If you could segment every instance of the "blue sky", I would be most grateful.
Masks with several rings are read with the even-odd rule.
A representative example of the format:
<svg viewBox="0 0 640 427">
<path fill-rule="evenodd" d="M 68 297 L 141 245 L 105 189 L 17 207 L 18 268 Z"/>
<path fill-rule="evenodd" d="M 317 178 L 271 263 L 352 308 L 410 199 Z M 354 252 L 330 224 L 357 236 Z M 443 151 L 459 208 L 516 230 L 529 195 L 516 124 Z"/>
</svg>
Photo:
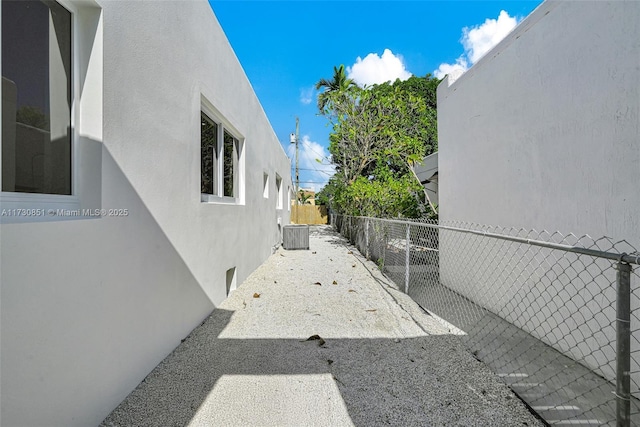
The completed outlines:
<svg viewBox="0 0 640 427">
<path fill-rule="evenodd" d="M 423 76 L 429 73 L 439 76 L 449 73 L 460 74 L 470 67 L 517 24 L 537 7 L 542 1 L 229 1 L 209 0 L 213 10 L 248 77 L 282 145 L 289 154 L 293 155 L 293 145 L 289 141 L 289 134 L 294 132 L 296 116 L 300 121 L 300 187 L 318 189 L 322 187 L 332 173 L 327 149 L 330 130 L 324 117 L 318 116 L 314 84 L 321 78 L 331 78 L 334 66 L 344 64 L 352 78 L 361 85 L 406 78 L 411 75 Z"/>
</svg>

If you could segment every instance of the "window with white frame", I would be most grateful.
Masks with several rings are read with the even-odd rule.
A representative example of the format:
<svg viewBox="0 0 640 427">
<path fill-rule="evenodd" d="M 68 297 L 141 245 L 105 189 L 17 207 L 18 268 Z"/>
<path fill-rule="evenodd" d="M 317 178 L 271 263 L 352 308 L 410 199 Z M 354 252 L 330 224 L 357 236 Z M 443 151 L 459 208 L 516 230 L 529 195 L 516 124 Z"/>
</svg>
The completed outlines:
<svg viewBox="0 0 640 427">
<path fill-rule="evenodd" d="M 33 193 L 53 195 L 72 195 L 72 125 L 71 121 L 72 91 L 72 13 L 56 1 L 31 1 L 2 1 L 2 11 L 2 191 L 13 193 Z"/>
<path fill-rule="evenodd" d="M 244 172 L 243 167 L 243 143 L 228 126 L 213 113 L 204 107 L 201 116 L 201 200 L 208 202 L 220 202 L 231 201 L 237 203 L 242 203 L 243 199 Z"/>
<path fill-rule="evenodd" d="M 102 9 L 95 0 L 32 0 L 4 1 L 0 3 L 1 27 L 1 75 L 2 123 L 0 144 L 1 162 L 0 187 L 1 223 L 47 221 L 73 219 L 83 215 L 69 216 L 58 214 L 62 212 L 94 211 L 101 206 L 101 169 L 87 166 L 101 163 L 102 152 L 93 148 L 102 143 L 103 121 L 103 32 Z M 29 212 L 35 214 L 25 216 L 14 212 Z M 80 90 L 80 83 L 90 90 Z"/>
</svg>

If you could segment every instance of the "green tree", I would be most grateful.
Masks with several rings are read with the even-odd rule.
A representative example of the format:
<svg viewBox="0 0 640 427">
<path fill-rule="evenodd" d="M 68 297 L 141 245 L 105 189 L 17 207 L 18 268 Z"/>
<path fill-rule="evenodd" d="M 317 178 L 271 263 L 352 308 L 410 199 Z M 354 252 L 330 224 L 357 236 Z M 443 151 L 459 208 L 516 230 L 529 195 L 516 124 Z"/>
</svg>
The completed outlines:
<svg viewBox="0 0 640 427">
<path fill-rule="evenodd" d="M 344 65 L 340 65 L 339 67 L 334 67 L 334 73 L 332 79 L 328 80 L 323 78 L 318 81 L 315 86 L 316 90 L 324 89 L 324 91 L 318 95 L 318 107 L 321 112 L 324 111 L 327 106 L 328 101 L 331 99 L 331 95 L 335 96 L 337 94 L 343 93 L 350 88 L 356 86 L 353 80 L 348 78 L 346 74 Z"/>
<path fill-rule="evenodd" d="M 332 208 L 342 213 L 383 217 L 412 217 L 427 216 L 432 209 L 427 202 L 423 189 L 412 170 L 413 164 L 437 149 L 437 129 L 436 110 L 432 107 L 438 80 L 428 75 L 422 78 L 414 77 L 404 82 L 399 81 L 363 88 L 352 85 L 340 90 L 325 92 L 322 114 L 327 118 L 332 126 L 329 149 L 336 171 L 326 192 Z"/>
<path fill-rule="evenodd" d="M 393 96 L 399 97 L 402 100 L 407 100 L 410 95 L 422 99 L 425 105 L 428 116 L 423 124 L 425 132 L 421 136 L 425 141 L 425 156 L 433 153 L 437 151 L 437 100 L 436 96 L 437 90 L 437 85 L 442 81 L 428 74 L 424 77 L 419 77 L 413 76 L 404 81 L 397 80 L 392 84 L 384 84 L 375 86 L 377 90 L 387 94 L 395 92 Z M 412 117 L 408 119 L 421 119 L 418 117 Z"/>
<path fill-rule="evenodd" d="M 327 183 L 316 195 L 316 204 L 319 205 L 331 206 L 336 190 L 339 184 L 335 176 L 332 176 Z"/>
<path fill-rule="evenodd" d="M 311 196 L 312 195 L 308 193 L 303 190 L 299 190 L 299 195 L 298 199 L 302 205 L 310 204 Z"/>
<path fill-rule="evenodd" d="M 25 105 L 17 109 L 16 115 L 16 121 L 36 128 L 48 131 L 49 129 L 49 121 L 46 115 L 37 107 Z"/>
</svg>

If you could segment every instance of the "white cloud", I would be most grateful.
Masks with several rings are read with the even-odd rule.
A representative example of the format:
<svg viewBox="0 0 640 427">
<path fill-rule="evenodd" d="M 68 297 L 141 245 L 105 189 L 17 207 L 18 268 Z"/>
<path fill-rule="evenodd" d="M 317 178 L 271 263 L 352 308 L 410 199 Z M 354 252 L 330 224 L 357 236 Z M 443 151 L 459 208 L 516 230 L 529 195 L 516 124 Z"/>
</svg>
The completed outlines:
<svg viewBox="0 0 640 427">
<path fill-rule="evenodd" d="M 308 88 L 304 88 L 300 89 L 300 102 L 305 105 L 310 105 L 313 100 L 314 91 L 314 87 L 312 86 Z"/>
<path fill-rule="evenodd" d="M 393 54 L 391 50 L 385 49 L 381 57 L 374 53 L 370 53 L 363 59 L 358 57 L 355 62 L 351 67 L 347 67 L 347 77 L 352 79 L 360 86 L 376 84 L 380 84 L 389 81 L 394 81 L 399 78 L 401 80 L 406 80 L 411 77 L 411 73 L 407 71 L 401 57 Z"/>
<path fill-rule="evenodd" d="M 467 56 L 472 64 L 476 62 L 504 38 L 508 34 L 514 29 L 518 22 L 517 18 L 509 16 L 507 12 L 502 10 L 497 19 L 486 19 L 482 25 L 471 28 L 464 28 L 462 42 L 466 52 Z"/>
<path fill-rule="evenodd" d="M 518 18 L 509 16 L 507 12 L 502 9 L 497 19 L 486 19 L 484 23 L 474 27 L 467 27 L 463 28 L 461 42 L 464 48 L 464 54 L 457 59 L 455 64 L 442 63 L 439 67 L 433 74 L 439 78 L 443 78 L 446 74 L 450 75 L 449 83 L 451 83 L 463 73 L 496 45 L 513 30 L 519 22 Z"/>
<path fill-rule="evenodd" d="M 434 71 L 434 76 L 440 79 L 444 78 L 448 74 L 452 80 L 456 79 L 461 75 L 469 68 L 466 60 L 462 56 L 457 59 L 455 64 L 442 63 L 437 70 Z"/>
<path fill-rule="evenodd" d="M 325 147 L 318 143 L 311 140 L 308 135 L 303 135 L 300 141 L 298 157 L 299 161 L 301 188 L 310 189 L 317 191 L 321 190 L 335 172 L 335 168 L 330 162 L 330 155 Z M 293 166 L 295 167 L 295 143 L 288 146 L 287 152 L 292 161 Z M 295 185 L 295 174 L 292 178 Z"/>
</svg>

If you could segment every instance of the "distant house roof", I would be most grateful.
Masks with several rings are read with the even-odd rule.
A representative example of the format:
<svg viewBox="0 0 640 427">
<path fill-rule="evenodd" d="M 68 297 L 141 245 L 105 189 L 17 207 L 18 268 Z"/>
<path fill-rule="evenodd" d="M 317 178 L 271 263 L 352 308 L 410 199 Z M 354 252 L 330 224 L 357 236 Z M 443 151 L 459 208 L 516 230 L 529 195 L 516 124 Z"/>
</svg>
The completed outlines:
<svg viewBox="0 0 640 427">
<path fill-rule="evenodd" d="M 422 162 L 414 165 L 414 170 L 423 185 L 432 181 L 437 181 L 438 175 L 438 152 L 436 152 L 424 158 L 423 158 Z"/>
</svg>

